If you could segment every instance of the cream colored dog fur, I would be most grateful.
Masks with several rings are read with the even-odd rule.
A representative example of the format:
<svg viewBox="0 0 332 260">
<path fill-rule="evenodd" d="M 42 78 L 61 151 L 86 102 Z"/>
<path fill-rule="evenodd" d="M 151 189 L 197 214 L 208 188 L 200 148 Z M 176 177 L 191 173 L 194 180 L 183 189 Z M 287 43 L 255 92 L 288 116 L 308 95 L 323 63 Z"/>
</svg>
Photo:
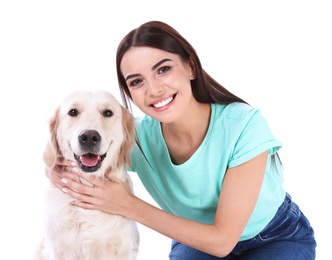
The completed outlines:
<svg viewBox="0 0 332 260">
<path fill-rule="evenodd" d="M 127 185 L 129 190 L 133 192 L 132 183 L 125 166 L 129 165 L 129 155 L 134 143 L 134 117 L 123 107 L 119 103 L 112 94 L 104 91 L 78 91 L 69 95 L 61 104 L 50 121 L 50 141 L 47 145 L 44 154 L 44 160 L 48 167 L 53 167 L 57 156 L 62 156 L 67 159 L 75 161 L 84 173 L 104 178 L 104 173 L 107 172 L 107 178 L 120 180 Z M 102 260 L 106 259 L 121 260 L 132 260 L 137 258 L 139 243 L 139 235 L 136 222 L 120 216 L 109 214 L 95 210 L 87 210 L 69 204 L 74 199 L 51 184 L 46 191 L 45 236 L 40 248 L 37 253 L 37 259 L 58 260 Z"/>
</svg>

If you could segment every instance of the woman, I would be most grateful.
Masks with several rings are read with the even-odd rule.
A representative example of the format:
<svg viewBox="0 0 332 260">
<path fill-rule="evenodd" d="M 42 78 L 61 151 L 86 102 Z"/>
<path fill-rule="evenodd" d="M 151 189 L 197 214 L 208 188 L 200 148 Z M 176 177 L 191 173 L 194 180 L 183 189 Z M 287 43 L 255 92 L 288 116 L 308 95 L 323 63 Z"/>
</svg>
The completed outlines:
<svg viewBox="0 0 332 260">
<path fill-rule="evenodd" d="M 193 47 L 175 30 L 165 23 L 154 21 L 144 24 L 130 32 L 119 44 L 116 61 L 119 84 L 125 106 L 130 109 L 130 101 L 147 115 L 137 120 L 137 143 L 131 156 L 131 170 L 138 174 L 145 187 L 161 208 L 157 208 L 143 201 L 131 194 L 119 183 L 112 181 L 105 182 L 101 180 L 83 176 L 71 162 L 60 160 L 58 164 L 73 167 L 73 172 L 60 171 L 58 167 L 48 170 L 49 177 L 56 186 L 73 197 L 73 205 L 88 209 L 96 209 L 130 218 L 173 239 L 169 259 L 302 259 L 315 259 L 316 244 L 313 231 L 307 219 L 282 186 L 283 180 L 282 166 L 277 153 L 282 144 L 273 136 L 265 119 L 258 109 L 252 107 L 223 87 L 204 71 Z M 77 182 L 78 176 L 85 178 L 96 186 L 91 188 Z"/>
</svg>

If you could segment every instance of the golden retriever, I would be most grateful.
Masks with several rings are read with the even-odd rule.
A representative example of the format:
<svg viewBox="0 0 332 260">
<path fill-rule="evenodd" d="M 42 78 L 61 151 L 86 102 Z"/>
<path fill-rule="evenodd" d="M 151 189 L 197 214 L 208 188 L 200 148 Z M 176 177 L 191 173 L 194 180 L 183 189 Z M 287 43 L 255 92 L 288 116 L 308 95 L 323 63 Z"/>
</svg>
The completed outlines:
<svg viewBox="0 0 332 260">
<path fill-rule="evenodd" d="M 129 190 L 133 192 L 132 182 L 126 170 L 126 166 L 129 165 L 129 155 L 134 143 L 134 118 L 116 99 L 113 95 L 105 91 L 76 91 L 68 96 L 60 105 L 50 121 L 50 140 L 44 152 L 44 161 L 49 168 L 53 166 L 58 155 L 77 162 L 79 168 L 86 174 L 104 178 L 105 172 L 108 178 L 120 180 L 127 185 Z M 87 210 L 71 205 L 72 198 L 58 189 L 51 183 L 46 192 L 45 236 L 37 257 L 38 259 L 77 260 L 101 260 L 105 259 L 132 260 L 137 258 L 139 243 L 139 235 L 137 223 L 127 218 L 94 210 Z"/>
</svg>

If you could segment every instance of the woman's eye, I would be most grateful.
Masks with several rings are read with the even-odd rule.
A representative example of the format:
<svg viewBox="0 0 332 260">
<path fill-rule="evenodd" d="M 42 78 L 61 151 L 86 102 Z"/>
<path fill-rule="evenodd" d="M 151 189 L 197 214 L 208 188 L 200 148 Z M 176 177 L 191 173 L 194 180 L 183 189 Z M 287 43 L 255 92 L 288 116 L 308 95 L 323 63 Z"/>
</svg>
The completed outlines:
<svg viewBox="0 0 332 260">
<path fill-rule="evenodd" d="M 134 87 L 138 85 L 142 82 L 142 80 L 136 79 L 132 81 L 131 81 L 129 85 L 130 87 Z"/>
<path fill-rule="evenodd" d="M 158 74 L 162 74 L 170 70 L 170 67 L 169 66 L 165 66 L 163 67 L 158 70 Z"/>
</svg>

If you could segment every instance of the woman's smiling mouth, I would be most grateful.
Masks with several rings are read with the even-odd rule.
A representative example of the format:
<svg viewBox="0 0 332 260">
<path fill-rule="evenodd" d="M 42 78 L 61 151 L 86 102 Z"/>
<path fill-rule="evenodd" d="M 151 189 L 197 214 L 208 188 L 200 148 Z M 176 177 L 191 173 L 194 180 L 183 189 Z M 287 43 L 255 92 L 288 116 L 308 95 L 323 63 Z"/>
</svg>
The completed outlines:
<svg viewBox="0 0 332 260">
<path fill-rule="evenodd" d="M 175 96 L 176 95 L 172 96 L 162 101 L 158 102 L 154 104 L 151 105 L 156 108 L 161 108 L 166 106 L 173 101 L 173 100 Z"/>
</svg>

